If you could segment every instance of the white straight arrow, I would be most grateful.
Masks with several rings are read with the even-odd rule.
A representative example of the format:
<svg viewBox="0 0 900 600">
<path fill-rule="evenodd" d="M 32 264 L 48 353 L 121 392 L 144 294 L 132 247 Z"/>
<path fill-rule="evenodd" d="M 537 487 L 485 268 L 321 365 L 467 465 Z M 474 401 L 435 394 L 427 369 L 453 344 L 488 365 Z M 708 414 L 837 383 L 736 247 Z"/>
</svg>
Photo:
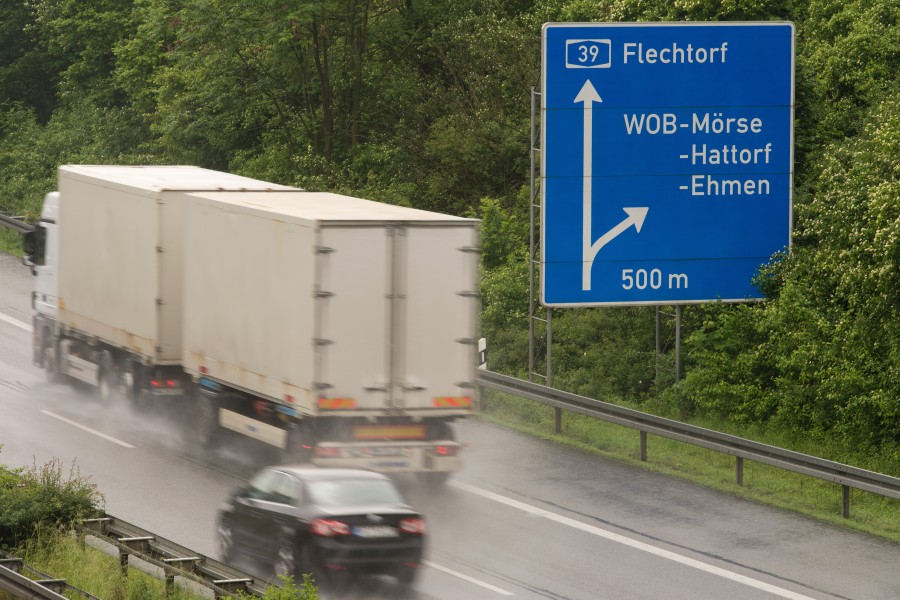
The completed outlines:
<svg viewBox="0 0 900 600">
<path fill-rule="evenodd" d="M 594 102 L 603 102 L 590 80 L 587 80 L 573 102 L 584 102 L 583 163 L 583 266 L 582 289 L 586 291 L 591 289 L 591 272 L 594 259 L 601 248 L 633 225 L 639 234 L 648 211 L 648 207 L 627 207 L 623 209 L 629 216 L 603 235 L 598 240 L 593 241 L 591 224 L 592 212 L 592 106 Z"/>
<path fill-rule="evenodd" d="M 602 100 L 591 82 L 587 80 L 576 97 L 574 103 L 584 102 L 583 119 L 583 235 L 583 290 L 589 290 L 591 286 L 591 275 L 592 257 L 588 260 L 588 255 L 591 251 L 592 239 L 591 223 L 592 215 L 592 118 L 593 102 L 601 103 Z"/>
</svg>

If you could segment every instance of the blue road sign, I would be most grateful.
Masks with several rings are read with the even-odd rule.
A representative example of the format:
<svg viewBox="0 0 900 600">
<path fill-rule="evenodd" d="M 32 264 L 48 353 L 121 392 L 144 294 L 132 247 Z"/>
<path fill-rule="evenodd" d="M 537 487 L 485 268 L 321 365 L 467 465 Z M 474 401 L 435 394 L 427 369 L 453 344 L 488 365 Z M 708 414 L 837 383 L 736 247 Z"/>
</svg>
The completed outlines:
<svg viewBox="0 0 900 600">
<path fill-rule="evenodd" d="M 761 23 L 545 24 L 542 35 L 542 215 L 541 300 L 547 306 L 580 306 L 742 301 L 762 298 L 751 282 L 759 267 L 790 244 L 793 159 L 794 28 L 792 23 Z"/>
</svg>

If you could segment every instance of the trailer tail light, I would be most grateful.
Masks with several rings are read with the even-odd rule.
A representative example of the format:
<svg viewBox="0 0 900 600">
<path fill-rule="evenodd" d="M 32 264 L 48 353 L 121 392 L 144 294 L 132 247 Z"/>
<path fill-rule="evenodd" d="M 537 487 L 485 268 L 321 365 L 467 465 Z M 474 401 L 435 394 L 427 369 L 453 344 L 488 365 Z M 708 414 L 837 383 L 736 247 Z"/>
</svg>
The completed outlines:
<svg viewBox="0 0 900 600">
<path fill-rule="evenodd" d="M 433 405 L 439 408 L 472 408 L 472 397 L 460 396 L 462 397 L 436 397 L 432 399 Z"/>
<path fill-rule="evenodd" d="M 351 531 L 347 524 L 337 520 L 319 519 L 312 519 L 309 524 L 310 531 L 314 534 L 325 537 L 332 537 L 342 535 L 348 535 Z"/>
<path fill-rule="evenodd" d="M 409 534 L 416 534 L 420 535 L 425 534 L 426 530 L 425 521 L 420 518 L 403 518 L 399 524 L 399 529 L 403 532 Z"/>
<path fill-rule="evenodd" d="M 336 447 L 327 447 L 317 446 L 315 449 L 315 456 L 323 458 L 336 458 L 340 456 L 340 449 Z"/>
<path fill-rule="evenodd" d="M 439 456 L 455 456 L 459 453 L 460 447 L 457 445 L 437 445 L 434 450 L 435 454 Z"/>
<path fill-rule="evenodd" d="M 358 406 L 354 398 L 319 398 L 317 402 L 318 408 L 323 410 L 346 409 L 353 409 Z"/>
<path fill-rule="evenodd" d="M 156 388 L 173 388 L 178 387 L 178 382 L 174 380 L 157 380 L 155 379 L 150 382 L 151 387 Z"/>
</svg>

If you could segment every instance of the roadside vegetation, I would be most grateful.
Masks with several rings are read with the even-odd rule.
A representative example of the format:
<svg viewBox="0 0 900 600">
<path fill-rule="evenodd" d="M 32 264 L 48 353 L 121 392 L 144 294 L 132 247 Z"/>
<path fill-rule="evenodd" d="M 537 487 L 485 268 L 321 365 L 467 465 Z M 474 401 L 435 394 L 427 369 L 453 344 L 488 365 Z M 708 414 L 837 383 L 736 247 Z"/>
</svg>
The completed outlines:
<svg viewBox="0 0 900 600">
<path fill-rule="evenodd" d="M 244 5 L 216 0 L 105 0 L 85 4 L 68 0 L 34 0 L 0 7 L 0 210 L 36 220 L 43 195 L 55 187 L 55 170 L 59 164 L 193 164 L 315 190 L 331 190 L 419 208 L 483 219 L 482 326 L 492 371 L 528 377 L 528 271 L 530 87 L 539 83 L 541 24 L 550 21 L 731 21 L 790 20 L 796 24 L 796 81 L 793 246 L 761 266 L 757 282 L 767 299 L 762 303 L 690 305 L 683 309 L 682 380 L 674 380 L 675 323 L 664 317 L 661 355 L 656 354 L 654 307 L 556 310 L 553 323 L 553 380 L 556 387 L 900 477 L 900 68 L 900 6 L 895 0 L 763 0 L 748 2 L 641 0 L 459 0 L 454 2 L 381 0 L 262 0 Z M 608 432 L 586 428 L 578 435 L 602 447 Z M 544 356 L 543 331 L 538 326 L 538 357 Z"/>
<path fill-rule="evenodd" d="M 484 400 L 486 419 L 537 437 L 670 476 L 679 478 L 746 499 L 806 515 L 821 521 L 853 529 L 900 543 L 900 501 L 855 489 L 851 490 L 850 518 L 842 517 L 842 493 L 840 485 L 750 461 L 744 461 L 743 485 L 737 485 L 735 458 L 725 454 L 648 434 L 647 462 L 640 461 L 639 433 L 635 430 L 573 413 L 563 413 L 561 433 L 555 434 L 555 411 L 550 407 L 504 394 L 488 391 Z M 821 444 L 813 442 L 802 444 L 790 439 L 778 438 L 769 431 L 728 431 L 729 423 L 720 420 L 705 421 L 694 419 L 693 424 L 713 430 L 724 431 L 780 447 L 794 446 L 797 451 L 814 455 L 822 450 Z M 870 460 L 859 457 L 872 471 L 883 472 L 891 465 L 882 464 L 877 456 Z"/>
<path fill-rule="evenodd" d="M 83 519 L 101 514 L 104 498 L 97 488 L 72 465 L 66 473 L 61 461 L 53 460 L 43 465 L 13 469 L 0 464 L 0 550 L 21 558 L 26 565 L 54 578 L 65 579 L 67 583 L 102 599 L 119 600 L 143 600 L 167 597 L 164 580 L 130 566 L 124 576 L 117 557 L 85 543 L 85 537 L 76 535 L 77 524 Z M 264 600 L 315 600 L 319 598 L 317 589 L 309 579 L 296 583 L 288 577 L 281 586 L 269 586 Z M 198 600 L 210 596 L 176 586 L 172 600 Z M 250 599 L 254 596 L 242 594 L 236 597 Z M 0 599 L 9 598 L 0 590 Z"/>
</svg>

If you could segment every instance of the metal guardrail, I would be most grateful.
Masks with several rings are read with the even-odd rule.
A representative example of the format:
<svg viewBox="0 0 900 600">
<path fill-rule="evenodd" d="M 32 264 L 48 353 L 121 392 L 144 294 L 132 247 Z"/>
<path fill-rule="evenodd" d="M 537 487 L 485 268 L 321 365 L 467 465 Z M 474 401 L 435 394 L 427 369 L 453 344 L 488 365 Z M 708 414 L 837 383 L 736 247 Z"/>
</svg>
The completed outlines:
<svg viewBox="0 0 900 600">
<path fill-rule="evenodd" d="M 90 535 L 116 547 L 123 574 L 127 574 L 130 556 L 163 570 L 167 598 L 174 596 L 176 576 L 192 581 L 211 590 L 216 598 L 229 597 L 242 592 L 259 597 L 264 596 L 271 583 L 263 581 L 247 573 L 198 553 L 130 523 L 109 515 L 103 517 L 84 520 L 76 529 L 79 536 Z M 0 589 L 8 592 L 17 598 L 48 600 L 67 600 L 63 593 L 80 595 L 88 600 L 99 600 L 92 595 L 69 584 L 65 580 L 52 578 L 24 564 L 23 560 L 0 553 Z M 33 575 L 36 579 L 26 577 L 23 571 Z"/>
<path fill-rule="evenodd" d="M 195 552 L 130 523 L 109 515 L 103 517 L 85 520 L 77 529 L 78 536 L 91 535 L 116 547 L 122 572 L 127 575 L 130 556 L 162 569 L 166 588 L 166 597 L 173 597 L 176 576 L 192 581 L 211 590 L 216 598 L 231 596 L 243 592 L 259 597 L 264 596 L 270 584 L 235 568 Z M 54 579 L 28 566 L 20 559 L 0 554 L 0 588 L 19 598 L 50 600 L 67 600 L 63 593 L 76 594 L 90 600 L 99 600 L 92 595 L 69 584 L 64 579 Z M 22 571 L 27 572 L 38 579 L 28 578 Z"/>
<path fill-rule="evenodd" d="M 122 571 L 127 572 L 129 557 L 133 556 L 163 570 L 165 578 L 167 597 L 174 593 L 175 578 L 180 577 L 197 583 L 212 590 L 216 598 L 243 592 L 262 598 L 270 584 L 228 565 L 212 559 L 118 518 L 108 515 L 101 518 L 85 520 L 80 532 L 92 535 L 117 547 Z"/>
<path fill-rule="evenodd" d="M 16 231 L 21 234 L 28 233 L 34 230 L 34 226 L 26 222 L 20 217 L 11 216 L 0 212 L 0 226 L 15 230 Z"/>
<path fill-rule="evenodd" d="M 4 552 L 0 552 L 0 588 L 18 598 L 49 600 L 67 600 L 63 593 L 76 594 L 89 600 L 100 600 L 94 596 L 68 583 L 63 579 L 53 578 L 29 566 L 20 558 L 13 557 Z M 28 577 L 25 573 L 29 574 L 35 578 Z"/>
<path fill-rule="evenodd" d="M 849 518 L 850 487 L 900 500 L 900 478 L 893 477 L 719 432 L 660 417 L 485 370 L 477 370 L 476 383 L 481 386 L 634 429 L 640 431 L 641 461 L 647 460 L 647 437 L 648 433 L 736 456 L 736 477 L 738 485 L 743 485 L 743 459 L 750 460 L 842 485 L 842 514 Z"/>
</svg>

